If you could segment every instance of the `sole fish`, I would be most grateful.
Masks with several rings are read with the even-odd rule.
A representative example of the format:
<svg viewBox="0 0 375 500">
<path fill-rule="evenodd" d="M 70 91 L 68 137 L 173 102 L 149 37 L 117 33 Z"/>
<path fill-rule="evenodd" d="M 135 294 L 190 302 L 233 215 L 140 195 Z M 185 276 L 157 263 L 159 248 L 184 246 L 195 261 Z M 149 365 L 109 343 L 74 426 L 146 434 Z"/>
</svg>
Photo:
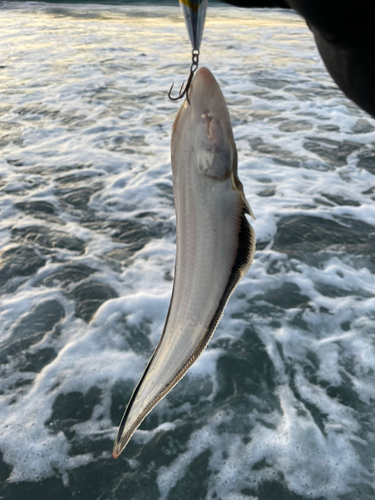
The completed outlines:
<svg viewBox="0 0 375 500">
<path fill-rule="evenodd" d="M 189 90 L 190 105 L 185 101 L 181 107 L 173 125 L 171 145 L 171 154 L 176 215 L 176 259 L 174 285 L 169 309 L 161 339 L 142 376 L 130 400 L 120 424 L 113 451 L 113 458 L 118 457 L 143 419 L 178 382 L 206 347 L 217 326 L 229 297 L 252 263 L 255 246 L 255 236 L 245 214 L 253 215 L 250 207 L 245 198 L 242 185 L 237 175 L 237 153 L 226 103 L 218 84 L 209 70 L 203 67 L 197 71 Z"/>
</svg>

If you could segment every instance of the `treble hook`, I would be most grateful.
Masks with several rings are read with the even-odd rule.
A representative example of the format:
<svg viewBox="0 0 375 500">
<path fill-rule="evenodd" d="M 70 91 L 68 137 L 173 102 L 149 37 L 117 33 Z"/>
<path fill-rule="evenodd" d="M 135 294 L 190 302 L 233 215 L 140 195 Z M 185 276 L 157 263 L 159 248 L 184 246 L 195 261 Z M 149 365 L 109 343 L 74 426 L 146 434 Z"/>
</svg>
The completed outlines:
<svg viewBox="0 0 375 500">
<path fill-rule="evenodd" d="M 190 66 L 190 73 L 187 81 L 185 87 L 184 84 L 185 82 L 182 83 L 180 87 L 179 92 L 177 97 L 172 97 L 171 95 L 174 85 L 174 81 L 172 84 L 168 93 L 169 100 L 175 101 L 183 98 L 186 93 L 186 98 L 190 106 L 190 103 L 188 95 L 188 91 L 192 81 L 194 74 L 198 67 L 199 61 L 199 53 L 200 53 L 198 49 L 194 49 L 192 52 L 192 62 Z"/>
</svg>

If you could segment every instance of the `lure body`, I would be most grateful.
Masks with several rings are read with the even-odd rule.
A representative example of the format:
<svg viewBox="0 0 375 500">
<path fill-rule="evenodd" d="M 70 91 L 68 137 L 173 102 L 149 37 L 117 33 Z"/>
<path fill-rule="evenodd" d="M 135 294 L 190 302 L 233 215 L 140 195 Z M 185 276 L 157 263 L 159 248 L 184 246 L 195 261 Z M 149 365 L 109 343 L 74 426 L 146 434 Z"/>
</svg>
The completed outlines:
<svg viewBox="0 0 375 500">
<path fill-rule="evenodd" d="M 225 100 L 215 79 L 207 68 L 199 68 L 189 90 L 190 105 L 183 103 L 173 125 L 171 145 L 171 154 L 176 217 L 176 260 L 174 284 L 170 306 L 161 339 L 132 396 L 120 425 L 112 456 L 117 457 L 125 447 L 135 430 L 150 411 L 177 383 L 203 351 L 212 335 L 223 313 L 224 308 L 235 287 L 250 267 L 254 255 L 255 236 L 245 214 L 253 215 L 245 198 L 242 185 L 237 176 L 237 153 Z"/>
<path fill-rule="evenodd" d="M 187 29 L 191 43 L 193 51 L 199 51 L 202 39 L 203 31 L 207 8 L 208 0 L 179 0 L 184 16 Z"/>
</svg>

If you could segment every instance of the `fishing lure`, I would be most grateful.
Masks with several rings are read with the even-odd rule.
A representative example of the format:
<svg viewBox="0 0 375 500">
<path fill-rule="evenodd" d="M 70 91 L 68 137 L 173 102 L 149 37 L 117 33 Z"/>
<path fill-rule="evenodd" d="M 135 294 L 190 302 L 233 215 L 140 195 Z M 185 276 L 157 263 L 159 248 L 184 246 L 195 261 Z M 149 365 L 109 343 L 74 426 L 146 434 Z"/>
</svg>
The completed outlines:
<svg viewBox="0 0 375 500">
<path fill-rule="evenodd" d="M 196 70 L 197 70 L 199 63 L 200 46 L 201 44 L 208 2 L 208 0 L 179 0 L 184 16 L 185 22 L 192 47 L 192 63 L 191 63 L 189 76 L 185 86 L 183 81 L 176 98 L 171 96 L 174 84 L 174 81 L 168 93 L 168 98 L 175 101 L 183 98 L 185 94 L 189 103 L 188 91 Z"/>
</svg>

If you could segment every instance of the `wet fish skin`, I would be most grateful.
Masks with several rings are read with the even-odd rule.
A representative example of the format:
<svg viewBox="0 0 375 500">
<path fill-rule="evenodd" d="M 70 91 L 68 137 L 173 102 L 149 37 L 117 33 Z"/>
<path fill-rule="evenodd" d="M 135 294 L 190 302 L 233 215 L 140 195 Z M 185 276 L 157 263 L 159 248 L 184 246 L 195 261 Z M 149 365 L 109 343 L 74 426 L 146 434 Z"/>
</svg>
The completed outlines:
<svg viewBox="0 0 375 500">
<path fill-rule="evenodd" d="M 176 212 L 176 259 L 174 285 L 170 306 L 161 339 L 142 376 L 131 398 L 121 422 L 112 453 L 115 458 L 122 452 L 134 432 L 146 416 L 165 395 L 173 388 L 203 351 L 211 337 L 223 313 L 224 308 L 231 294 L 252 263 L 255 246 L 255 236 L 245 214 L 253 215 L 244 195 L 243 187 L 237 176 L 237 152 L 225 100 L 215 79 L 209 70 L 202 67 L 197 71 L 189 91 L 190 106 L 185 100 L 175 120 L 172 131 L 171 150 L 174 193 Z"/>
</svg>

